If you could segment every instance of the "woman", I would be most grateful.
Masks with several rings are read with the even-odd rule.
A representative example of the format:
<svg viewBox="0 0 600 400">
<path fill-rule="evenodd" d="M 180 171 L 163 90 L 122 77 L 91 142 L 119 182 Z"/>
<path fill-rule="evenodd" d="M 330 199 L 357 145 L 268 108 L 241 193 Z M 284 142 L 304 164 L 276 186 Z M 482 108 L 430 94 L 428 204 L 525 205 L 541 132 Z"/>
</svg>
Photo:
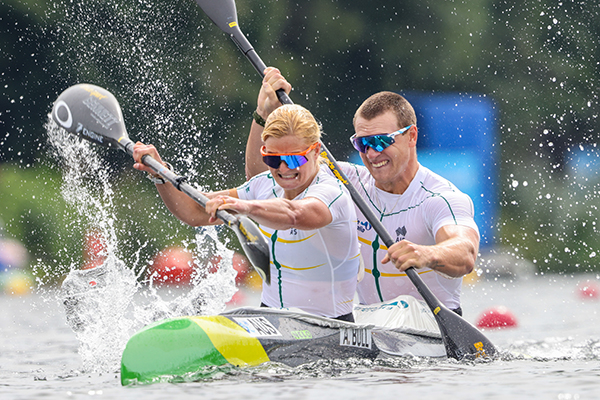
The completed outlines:
<svg viewBox="0 0 600 400">
<path fill-rule="evenodd" d="M 263 285 L 261 305 L 276 308 L 295 307 L 316 315 L 352 321 L 352 306 L 360 264 L 359 247 L 356 230 L 356 216 L 350 196 L 340 182 L 321 168 L 319 155 L 321 130 L 310 112 L 299 105 L 285 105 L 269 115 L 262 136 L 264 144 L 261 150 L 262 157 L 269 170 L 256 176 L 238 188 L 206 194 L 209 199 L 204 209 L 170 184 L 156 181 L 159 192 L 170 211 L 183 222 L 195 226 L 221 223 L 216 217 L 217 210 L 226 210 L 251 217 L 269 239 L 271 256 L 271 286 Z M 162 162 L 155 148 L 138 143 L 134 147 L 135 169 L 150 172 L 140 161 L 143 155 L 148 154 Z"/>
</svg>

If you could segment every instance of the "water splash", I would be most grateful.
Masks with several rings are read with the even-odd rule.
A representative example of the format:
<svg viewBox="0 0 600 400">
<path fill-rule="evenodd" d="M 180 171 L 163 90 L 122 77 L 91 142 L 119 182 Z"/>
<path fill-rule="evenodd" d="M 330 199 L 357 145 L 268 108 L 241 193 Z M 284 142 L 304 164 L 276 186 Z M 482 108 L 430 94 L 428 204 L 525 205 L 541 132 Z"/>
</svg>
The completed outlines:
<svg viewBox="0 0 600 400">
<path fill-rule="evenodd" d="M 551 337 L 541 340 L 528 340 L 514 342 L 510 345 L 508 350 L 505 354 L 504 360 L 521 359 L 531 359 L 542 362 L 562 360 L 573 360 L 596 361 L 600 360 L 600 341 L 593 339 L 588 339 L 582 342 L 578 341 L 571 337 Z"/>
<path fill-rule="evenodd" d="M 201 230 L 187 243 L 187 247 L 196 247 L 197 265 L 203 265 L 209 251 L 220 255 L 223 260 L 216 271 L 199 271 L 195 275 L 190 290 L 162 290 L 143 280 L 147 268 L 138 265 L 142 260 L 126 260 L 120 251 L 119 231 L 114 193 L 110 182 L 111 170 L 93 145 L 61 130 L 50 119 L 46 126 L 52 156 L 61 167 L 63 172 L 62 194 L 66 202 L 72 206 L 78 222 L 82 227 L 92 229 L 104 238 L 105 244 L 100 264 L 90 269 L 82 270 L 76 259 L 67 260 L 69 273 L 63 282 L 60 298 L 65 307 L 68 322 L 74 331 L 80 343 L 79 350 L 85 372 L 115 372 L 119 367 L 121 354 L 130 336 L 143 326 L 158 319 L 193 314 L 213 314 L 223 311 L 226 303 L 235 293 L 235 271 L 231 264 L 232 254 L 219 239 L 214 228 Z"/>
<path fill-rule="evenodd" d="M 53 62 L 65 83 L 86 82 L 101 85 L 116 94 L 122 106 L 127 109 L 126 116 L 128 131 L 135 134 L 136 140 L 155 144 L 164 158 L 172 160 L 173 165 L 184 168 L 189 179 L 210 182 L 229 180 L 233 174 L 243 180 L 243 164 L 238 156 L 244 144 L 240 141 L 238 148 L 222 142 L 222 132 L 237 132 L 230 126 L 238 121 L 230 116 L 237 113 L 237 109 L 231 109 L 231 98 L 237 98 L 238 85 L 232 83 L 233 75 L 225 69 L 220 69 L 221 61 L 213 60 L 212 46 L 205 46 L 202 41 L 206 28 L 201 9 L 188 1 L 176 1 L 163 4 L 146 0 L 124 1 L 94 0 L 85 2 L 59 1 L 53 3 L 48 12 L 55 23 L 48 35 L 53 38 L 51 48 L 55 48 Z M 225 52 L 237 56 L 236 49 L 224 40 Z M 235 92 L 235 97 L 225 98 L 226 92 Z M 224 83 L 213 82 L 222 74 Z M 208 31 L 209 38 L 213 39 L 215 32 Z M 254 100 L 254 89 L 247 97 Z M 202 172 L 212 169 L 207 175 Z"/>
</svg>

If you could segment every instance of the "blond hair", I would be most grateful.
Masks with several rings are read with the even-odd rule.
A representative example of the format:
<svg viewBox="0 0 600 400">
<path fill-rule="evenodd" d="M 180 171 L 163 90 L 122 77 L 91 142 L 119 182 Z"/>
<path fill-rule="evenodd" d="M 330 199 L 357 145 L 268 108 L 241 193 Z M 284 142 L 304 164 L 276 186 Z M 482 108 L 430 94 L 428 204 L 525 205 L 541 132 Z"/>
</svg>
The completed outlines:
<svg viewBox="0 0 600 400">
<path fill-rule="evenodd" d="M 270 137 L 279 138 L 289 135 L 294 135 L 300 138 L 309 146 L 319 141 L 321 137 L 321 127 L 312 114 L 305 108 L 299 105 L 293 104 L 287 104 L 278 108 L 270 114 L 266 121 L 265 127 L 261 136 L 263 142 Z"/>
<path fill-rule="evenodd" d="M 366 99 L 358 109 L 355 114 L 353 122 L 355 123 L 358 116 L 367 120 L 371 120 L 389 111 L 393 112 L 396 117 L 399 129 L 409 125 L 416 125 L 417 121 L 415 112 L 411 104 L 402 96 L 396 93 L 387 91 L 383 91 L 375 94 Z"/>
</svg>

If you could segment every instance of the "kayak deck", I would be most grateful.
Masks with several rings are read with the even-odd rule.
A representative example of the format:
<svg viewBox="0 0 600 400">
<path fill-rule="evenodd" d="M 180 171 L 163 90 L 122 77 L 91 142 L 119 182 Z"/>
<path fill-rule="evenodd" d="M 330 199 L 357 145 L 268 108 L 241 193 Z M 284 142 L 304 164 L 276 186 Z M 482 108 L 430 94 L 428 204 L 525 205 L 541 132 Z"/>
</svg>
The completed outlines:
<svg viewBox="0 0 600 400">
<path fill-rule="evenodd" d="M 130 338 L 123 353 L 121 365 L 121 381 L 122 385 L 163 381 L 200 371 L 205 367 L 231 364 L 238 367 L 258 365 L 269 361 L 281 363 L 292 367 L 324 359 L 344 359 L 353 357 L 371 359 L 383 356 L 407 356 L 445 357 L 446 353 L 440 336 L 429 332 L 418 332 L 409 328 L 386 328 L 373 325 L 350 323 L 293 311 L 264 308 L 245 307 L 214 316 L 190 316 L 166 319 L 149 325 Z"/>
</svg>

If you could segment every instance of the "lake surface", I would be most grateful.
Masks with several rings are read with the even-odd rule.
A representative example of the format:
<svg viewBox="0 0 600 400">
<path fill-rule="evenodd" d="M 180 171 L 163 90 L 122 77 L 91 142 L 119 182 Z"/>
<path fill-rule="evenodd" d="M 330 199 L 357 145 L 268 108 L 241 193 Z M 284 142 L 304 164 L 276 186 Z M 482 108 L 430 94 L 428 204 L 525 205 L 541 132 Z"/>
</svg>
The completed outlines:
<svg viewBox="0 0 600 400">
<path fill-rule="evenodd" d="M 506 306 L 518 320 L 517 328 L 484 331 L 502 352 L 502 357 L 492 362 L 460 362 L 445 360 L 404 358 L 391 361 L 326 361 L 296 368 L 269 365 L 252 368 L 216 371 L 201 382 L 171 383 L 126 387 L 120 385 L 118 367 L 104 370 L 102 356 L 97 356 L 100 370 L 85 372 L 78 339 L 66 322 L 65 314 L 56 291 L 50 290 L 21 297 L 0 295 L 0 378 L 0 398 L 5 399 L 63 399 L 67 398 L 162 399 L 166 398 L 243 399 L 364 398 L 386 399 L 411 398 L 511 399 L 518 398 L 553 399 L 587 399 L 600 398 L 600 317 L 598 312 L 600 301 L 580 298 L 576 285 L 588 279 L 598 282 L 597 275 L 567 277 L 550 275 L 517 280 L 482 281 L 464 287 L 463 307 L 467 321 L 474 323 L 485 309 L 501 305 Z"/>
</svg>

